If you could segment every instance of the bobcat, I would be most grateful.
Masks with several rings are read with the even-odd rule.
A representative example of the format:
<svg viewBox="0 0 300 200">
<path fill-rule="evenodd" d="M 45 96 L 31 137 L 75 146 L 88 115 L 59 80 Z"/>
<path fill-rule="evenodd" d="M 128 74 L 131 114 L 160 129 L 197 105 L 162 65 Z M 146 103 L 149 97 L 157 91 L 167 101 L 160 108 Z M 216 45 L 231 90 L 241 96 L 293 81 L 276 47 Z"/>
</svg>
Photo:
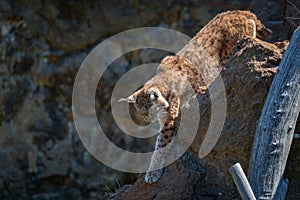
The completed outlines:
<svg viewBox="0 0 300 200">
<path fill-rule="evenodd" d="M 146 183 L 153 183 L 157 181 L 162 174 L 162 168 L 167 148 L 163 148 L 172 141 L 177 134 L 178 124 L 174 122 L 180 115 L 180 110 L 183 106 L 187 105 L 190 99 L 207 90 L 209 84 L 213 82 L 216 77 L 224 66 L 238 40 L 244 36 L 253 37 L 268 38 L 272 32 L 261 23 L 254 14 L 249 11 L 230 11 L 219 14 L 208 23 L 201 31 L 197 33 L 185 47 L 174 56 L 168 56 L 163 59 L 157 70 L 157 75 L 145 83 L 143 87 L 128 97 L 120 99 L 119 101 L 125 101 L 129 103 L 133 103 L 137 111 L 149 122 L 159 121 L 160 128 L 155 147 L 155 151 L 152 156 L 150 165 L 145 177 Z"/>
</svg>

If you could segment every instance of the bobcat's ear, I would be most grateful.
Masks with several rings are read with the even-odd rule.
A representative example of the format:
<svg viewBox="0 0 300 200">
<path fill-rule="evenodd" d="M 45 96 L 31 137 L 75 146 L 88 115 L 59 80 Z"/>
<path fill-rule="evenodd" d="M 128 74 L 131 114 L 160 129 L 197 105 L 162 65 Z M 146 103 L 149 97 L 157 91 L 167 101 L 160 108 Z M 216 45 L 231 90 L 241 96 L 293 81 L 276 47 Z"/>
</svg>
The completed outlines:
<svg viewBox="0 0 300 200">
<path fill-rule="evenodd" d="M 137 91 L 131 95 L 127 98 L 122 98 L 117 101 L 120 102 L 125 102 L 123 101 L 130 103 L 136 103 L 136 99 L 138 95 L 141 91 L 142 90 L 139 90 Z"/>
<path fill-rule="evenodd" d="M 136 101 L 136 100 L 132 94 L 131 96 L 130 96 L 127 98 L 122 98 L 117 101 L 120 102 L 125 102 L 123 101 L 130 103 L 135 103 Z"/>
</svg>

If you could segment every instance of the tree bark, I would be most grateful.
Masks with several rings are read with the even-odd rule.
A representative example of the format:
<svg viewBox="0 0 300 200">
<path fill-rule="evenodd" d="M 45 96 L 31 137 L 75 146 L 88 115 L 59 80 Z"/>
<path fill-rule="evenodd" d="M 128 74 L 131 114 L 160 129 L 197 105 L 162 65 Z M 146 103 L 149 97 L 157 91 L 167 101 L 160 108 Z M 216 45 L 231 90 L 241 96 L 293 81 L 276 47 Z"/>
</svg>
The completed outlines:
<svg viewBox="0 0 300 200">
<path fill-rule="evenodd" d="M 274 78 L 268 95 L 256 130 L 249 169 L 248 179 L 255 195 L 257 199 L 275 199 L 280 191 L 286 191 L 286 188 L 282 188 L 278 186 L 283 177 L 284 170 L 292 141 L 297 117 L 299 113 L 300 104 L 300 28 L 298 27 L 293 36 L 290 44 L 281 62 L 277 72 Z"/>
</svg>

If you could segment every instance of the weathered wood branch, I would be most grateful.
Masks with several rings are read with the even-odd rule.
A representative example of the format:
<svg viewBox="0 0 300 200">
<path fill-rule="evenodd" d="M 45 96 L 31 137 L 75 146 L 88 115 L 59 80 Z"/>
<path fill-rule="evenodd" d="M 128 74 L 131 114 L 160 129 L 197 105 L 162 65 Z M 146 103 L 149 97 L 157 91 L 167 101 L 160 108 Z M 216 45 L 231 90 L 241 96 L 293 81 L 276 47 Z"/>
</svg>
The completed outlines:
<svg viewBox="0 0 300 200">
<path fill-rule="evenodd" d="M 275 199 L 275 195 L 283 196 L 278 194 L 286 191 L 286 184 L 282 184 L 284 188 L 278 188 L 279 184 L 282 179 L 293 137 L 293 134 L 297 117 L 299 113 L 300 105 L 300 27 L 295 32 L 288 48 L 285 53 L 282 61 L 274 78 L 271 86 L 256 130 L 249 169 L 248 180 L 257 199 Z"/>
<path fill-rule="evenodd" d="M 242 199 L 243 200 L 256 200 L 256 199 L 251 188 L 246 176 L 240 164 L 238 163 L 234 164 L 229 170 L 232 176 L 236 186 Z"/>
<path fill-rule="evenodd" d="M 277 191 L 274 198 L 276 200 L 285 200 L 287 190 L 288 186 L 288 179 L 286 179 L 282 178 L 280 181 Z"/>
</svg>

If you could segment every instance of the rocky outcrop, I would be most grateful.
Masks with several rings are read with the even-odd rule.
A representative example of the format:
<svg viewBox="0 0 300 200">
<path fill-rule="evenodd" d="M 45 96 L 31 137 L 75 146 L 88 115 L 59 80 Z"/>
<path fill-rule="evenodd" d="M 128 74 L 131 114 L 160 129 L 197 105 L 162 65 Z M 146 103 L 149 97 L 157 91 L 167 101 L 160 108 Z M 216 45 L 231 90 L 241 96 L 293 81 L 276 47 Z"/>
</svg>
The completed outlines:
<svg viewBox="0 0 300 200">
<path fill-rule="evenodd" d="M 119 189 L 116 193 L 111 196 L 107 195 L 107 199 L 237 199 L 239 196 L 228 171 L 229 167 L 237 162 L 241 163 L 245 171 L 247 171 L 250 157 L 253 139 L 257 123 L 266 97 L 273 78 L 288 43 L 284 42 L 272 44 L 261 41 L 257 39 L 246 38 L 238 43 L 232 55 L 221 74 L 225 85 L 227 102 L 227 109 L 224 127 L 220 138 L 210 154 L 203 158 L 199 159 L 197 153 L 206 133 L 210 118 L 210 102 L 207 94 L 202 95 L 198 98 L 200 105 L 200 123 L 197 136 L 189 151 L 179 160 L 167 167 L 164 174 L 158 182 L 150 185 L 145 184 L 142 176 L 138 179 L 134 185 L 127 185 Z M 299 163 L 299 139 L 295 139 L 291 152 L 289 161 L 287 165 L 286 176 L 290 181 L 287 199 L 295 199 L 299 193 L 299 181 L 300 173 L 299 168 L 295 168 Z M 192 168 L 196 165 L 199 168 Z"/>
</svg>

